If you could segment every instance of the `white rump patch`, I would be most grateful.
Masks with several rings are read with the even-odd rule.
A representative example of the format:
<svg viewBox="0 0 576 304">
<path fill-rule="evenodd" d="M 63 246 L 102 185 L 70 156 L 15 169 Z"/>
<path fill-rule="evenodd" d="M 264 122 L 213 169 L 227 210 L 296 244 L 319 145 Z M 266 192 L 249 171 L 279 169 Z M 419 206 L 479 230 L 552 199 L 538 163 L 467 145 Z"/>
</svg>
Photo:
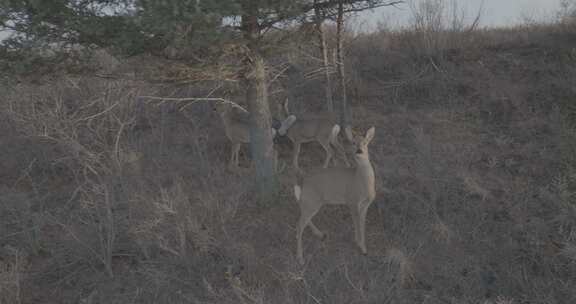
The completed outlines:
<svg viewBox="0 0 576 304">
<path fill-rule="evenodd" d="M 335 124 L 332 129 L 332 131 L 330 137 L 330 142 L 334 142 L 336 139 L 341 129 L 341 127 L 337 124 Z"/>
<path fill-rule="evenodd" d="M 300 201 L 301 193 L 301 187 L 299 185 L 295 185 L 294 188 L 294 193 L 297 201 Z"/>
<path fill-rule="evenodd" d="M 296 116 L 294 115 L 289 115 L 282 123 L 280 128 L 278 130 L 278 134 L 282 136 L 286 135 L 287 132 L 294 123 L 296 120 Z"/>
</svg>

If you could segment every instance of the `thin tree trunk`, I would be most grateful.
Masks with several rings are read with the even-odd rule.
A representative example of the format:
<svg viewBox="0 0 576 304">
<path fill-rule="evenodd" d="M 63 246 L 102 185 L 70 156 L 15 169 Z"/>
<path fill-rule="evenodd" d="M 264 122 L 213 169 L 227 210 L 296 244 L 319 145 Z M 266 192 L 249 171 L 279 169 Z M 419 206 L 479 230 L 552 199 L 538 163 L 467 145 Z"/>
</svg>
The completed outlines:
<svg viewBox="0 0 576 304">
<path fill-rule="evenodd" d="M 314 0 L 315 24 L 315 28 L 319 44 L 320 51 L 322 56 L 323 67 L 325 78 L 326 107 L 329 112 L 333 112 L 334 108 L 332 90 L 332 81 L 330 73 L 329 59 L 325 34 L 323 30 L 323 18 L 321 9 L 318 6 L 318 0 Z"/>
<path fill-rule="evenodd" d="M 268 98 L 266 74 L 264 61 L 259 52 L 259 41 L 260 31 L 257 16 L 257 10 L 249 7 L 249 15 L 242 15 L 242 25 L 248 49 L 244 63 L 243 79 L 246 89 L 246 96 L 248 107 L 250 114 L 250 142 L 251 152 L 256 172 L 256 179 L 258 191 L 262 198 L 266 198 L 275 193 L 276 189 L 275 166 L 275 154 L 273 144 L 273 136 L 271 132 L 271 119 Z"/>
<path fill-rule="evenodd" d="M 344 55 L 343 45 L 344 17 L 344 7 L 343 0 L 340 0 L 338 4 L 337 25 L 337 33 L 336 37 L 337 41 L 337 60 L 338 74 L 341 92 L 340 101 L 338 109 L 341 127 L 346 127 L 348 123 L 348 110 L 347 97 L 345 76 Z"/>
</svg>

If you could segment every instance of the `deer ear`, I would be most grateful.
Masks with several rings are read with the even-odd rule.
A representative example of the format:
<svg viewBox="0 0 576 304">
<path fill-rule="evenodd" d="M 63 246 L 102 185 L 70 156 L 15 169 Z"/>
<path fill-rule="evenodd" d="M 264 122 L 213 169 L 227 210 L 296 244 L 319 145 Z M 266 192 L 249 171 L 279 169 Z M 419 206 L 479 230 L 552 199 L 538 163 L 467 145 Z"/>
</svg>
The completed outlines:
<svg viewBox="0 0 576 304">
<path fill-rule="evenodd" d="M 290 114 L 289 107 L 288 109 L 289 98 L 287 97 L 283 104 L 283 109 L 285 113 L 283 113 L 287 116 L 291 115 Z"/>
<path fill-rule="evenodd" d="M 365 136 L 365 141 L 366 139 L 367 143 L 370 143 L 374 136 L 375 132 L 375 127 L 371 127 L 367 132 Z"/>
</svg>

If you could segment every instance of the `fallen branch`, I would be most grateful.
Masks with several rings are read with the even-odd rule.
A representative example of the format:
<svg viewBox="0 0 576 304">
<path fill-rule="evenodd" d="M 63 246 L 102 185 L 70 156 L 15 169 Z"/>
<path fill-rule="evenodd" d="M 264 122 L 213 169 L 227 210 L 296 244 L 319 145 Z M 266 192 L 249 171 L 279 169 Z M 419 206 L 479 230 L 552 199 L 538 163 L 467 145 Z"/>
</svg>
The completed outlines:
<svg viewBox="0 0 576 304">
<path fill-rule="evenodd" d="M 238 104 L 229 100 L 222 98 L 207 98 L 209 97 L 201 98 L 196 98 L 192 97 L 188 98 L 174 98 L 166 97 L 146 96 L 138 96 L 138 98 L 143 98 L 155 100 L 163 100 L 162 104 L 165 101 L 174 101 L 178 102 L 185 101 L 191 101 L 193 102 L 187 104 L 184 106 L 180 108 L 180 111 L 184 110 L 186 107 L 197 102 L 217 102 L 228 103 L 240 108 L 244 111 L 248 112 L 245 108 Z"/>
</svg>

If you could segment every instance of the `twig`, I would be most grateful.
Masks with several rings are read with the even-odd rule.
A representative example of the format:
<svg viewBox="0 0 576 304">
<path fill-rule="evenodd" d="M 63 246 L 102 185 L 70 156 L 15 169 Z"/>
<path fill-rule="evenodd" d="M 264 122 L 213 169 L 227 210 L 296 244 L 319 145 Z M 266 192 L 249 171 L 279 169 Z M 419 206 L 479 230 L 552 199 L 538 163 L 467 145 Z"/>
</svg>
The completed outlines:
<svg viewBox="0 0 576 304">
<path fill-rule="evenodd" d="M 121 169 L 121 165 L 120 145 L 121 134 L 122 134 L 125 125 L 124 123 L 120 123 L 120 127 L 117 133 L 114 148 L 115 146 L 115 153 L 114 151 L 115 156 L 115 160 L 119 169 Z"/>
<path fill-rule="evenodd" d="M 306 281 L 304 280 L 302 280 L 302 282 L 305 287 L 305 291 L 308 296 L 318 304 L 322 304 L 322 302 L 318 300 L 315 296 L 310 293 L 309 290 L 310 289 Z"/>
<path fill-rule="evenodd" d="M 245 108 L 236 103 L 226 99 L 222 98 L 211 98 L 207 97 L 201 98 L 193 98 L 195 97 L 187 98 L 170 98 L 166 97 L 146 96 L 138 96 L 138 98 L 144 98 L 156 100 L 171 101 L 194 101 L 180 108 L 180 111 L 184 110 L 187 106 L 196 102 L 217 102 L 228 103 L 240 108 L 242 110 L 248 112 Z"/>
<path fill-rule="evenodd" d="M 90 120 L 97 117 L 102 115 L 110 111 L 118 105 L 121 101 L 121 99 L 118 100 L 118 101 L 106 109 L 100 112 L 93 115 L 76 120 L 76 122 L 84 121 L 86 120 Z"/>
<path fill-rule="evenodd" d="M 26 229 L 15 232 L 10 234 L 2 235 L 2 237 L 0 237 L 0 241 L 3 241 L 8 239 L 12 237 L 17 235 L 26 233 L 38 229 L 39 227 L 40 226 L 36 225 Z"/>
<path fill-rule="evenodd" d="M 210 98 L 211 95 L 215 92 L 222 87 L 222 83 L 218 83 L 207 95 L 206 98 Z"/>
<path fill-rule="evenodd" d="M 47 213 L 47 218 L 62 228 L 83 247 L 86 249 L 96 257 L 102 264 L 106 266 L 107 265 L 107 261 L 95 250 L 87 244 L 80 239 L 69 227 L 55 219 L 54 217 L 48 214 Z"/>
<path fill-rule="evenodd" d="M 407 79 L 393 82 L 385 82 L 379 79 L 374 79 L 377 81 L 384 86 L 381 88 L 388 88 L 401 87 L 407 84 L 418 80 L 422 78 L 424 74 L 428 71 L 428 67 L 424 67 L 420 72 L 411 77 Z"/>
<path fill-rule="evenodd" d="M 437 66 L 432 58 L 429 58 L 431 64 L 438 72 L 443 73 L 445 72 L 442 70 Z"/>
<path fill-rule="evenodd" d="M 271 80 L 270 79 L 269 83 L 272 83 L 283 74 L 286 70 L 290 68 L 290 66 L 288 63 L 285 67 L 280 70 L 277 74 L 273 76 Z"/>
<path fill-rule="evenodd" d="M 345 264 L 343 265 L 344 271 L 344 275 L 348 282 L 352 287 L 355 290 L 363 297 L 361 298 L 365 298 L 365 296 L 361 288 L 356 286 L 352 281 L 350 278 L 347 264 Z"/>
<path fill-rule="evenodd" d="M 31 171 L 33 166 L 37 160 L 38 159 L 34 158 L 27 167 L 22 173 L 16 180 L 13 184 L 11 188 L 15 188 L 18 183 L 26 176 L 29 176 L 29 174 Z"/>
<path fill-rule="evenodd" d="M 167 97 L 147 96 L 138 96 L 138 98 L 144 98 L 156 100 L 173 101 L 227 101 L 226 99 L 220 98 L 197 98 L 193 97 L 185 98 L 177 98 Z"/>
</svg>

